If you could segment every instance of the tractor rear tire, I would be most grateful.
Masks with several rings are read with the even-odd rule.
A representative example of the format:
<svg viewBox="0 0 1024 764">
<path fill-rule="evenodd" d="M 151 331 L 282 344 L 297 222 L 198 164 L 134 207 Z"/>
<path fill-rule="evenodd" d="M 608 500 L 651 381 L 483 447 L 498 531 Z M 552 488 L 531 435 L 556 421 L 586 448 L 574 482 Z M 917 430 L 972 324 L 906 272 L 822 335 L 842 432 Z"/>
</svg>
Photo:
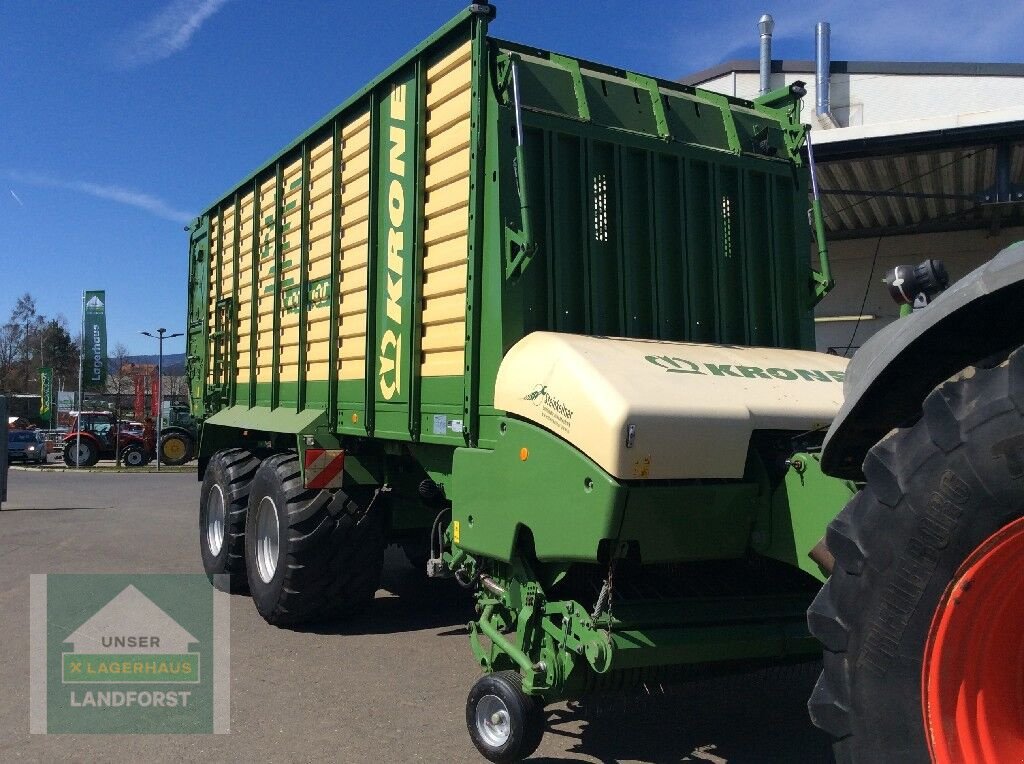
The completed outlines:
<svg viewBox="0 0 1024 764">
<path fill-rule="evenodd" d="M 871 449 L 862 465 L 867 485 L 830 524 L 825 540 L 836 561 L 832 574 L 808 611 L 809 628 L 824 646 L 824 668 L 807 706 L 814 724 L 833 736 L 837 762 L 951 762 L 965 759 L 940 753 L 937 744 L 949 751 L 976 741 L 1000 726 L 1018 742 L 996 751 L 1001 761 L 1020 759 L 1020 716 L 1012 723 L 993 722 L 992 706 L 1005 705 L 1012 719 L 1016 702 L 991 699 L 1024 695 L 1024 674 L 1020 665 L 991 666 L 997 654 L 1024 655 L 1019 616 L 1024 609 L 1024 591 L 1020 571 L 1004 579 L 1001 597 L 972 598 L 979 615 L 969 628 L 1000 644 L 971 654 L 936 651 L 937 626 L 949 620 L 955 607 L 965 610 L 972 566 L 992 548 L 993 540 L 1012 535 L 1024 511 L 1024 350 L 1019 349 L 996 368 L 968 368 L 935 388 L 924 401 L 922 418 L 911 427 L 894 430 Z M 961 716 L 936 713 L 936 701 L 988 698 L 989 711 L 980 702 Z M 938 676 L 955 690 L 943 698 L 931 679 Z M 1024 565 L 1023 539 L 1017 534 L 1018 565 Z"/>
<path fill-rule="evenodd" d="M 159 453 L 160 463 L 169 466 L 180 466 L 191 460 L 194 455 L 194 440 L 188 433 L 177 431 L 173 431 L 162 435 L 159 447 Z"/>
<path fill-rule="evenodd" d="M 81 448 L 79 452 L 77 441 L 73 439 L 65 443 L 63 451 L 63 459 L 65 464 L 70 467 L 93 467 L 99 460 L 99 453 L 95 446 L 89 439 L 83 438 L 81 441 Z M 76 460 L 76 451 L 81 458 L 80 465 Z"/>
<path fill-rule="evenodd" d="M 247 581 L 245 566 L 245 529 L 251 485 L 260 462 L 249 450 L 233 448 L 216 452 L 209 461 L 201 487 L 199 521 L 201 555 L 205 572 L 214 586 L 224 591 L 239 593 L 246 591 Z"/>
<path fill-rule="evenodd" d="M 141 444 L 131 444 L 123 448 L 121 452 L 121 461 L 124 466 L 131 468 L 139 468 L 148 464 L 149 460 Z"/>
<path fill-rule="evenodd" d="M 384 515 L 381 508 L 360 506 L 346 493 L 304 488 L 298 457 L 293 452 L 268 456 L 256 473 L 250 494 L 245 543 L 249 588 L 258 611 L 267 622 L 279 626 L 329 621 L 354 615 L 368 607 L 373 600 L 380 581 L 385 548 Z"/>
<path fill-rule="evenodd" d="M 487 760 L 501 764 L 520 761 L 530 756 L 538 747 L 545 731 L 545 718 L 542 701 L 523 692 L 520 674 L 514 671 L 501 671 L 481 677 L 474 685 L 469 694 L 466 707 L 466 721 L 470 736 L 478 750 Z"/>
</svg>

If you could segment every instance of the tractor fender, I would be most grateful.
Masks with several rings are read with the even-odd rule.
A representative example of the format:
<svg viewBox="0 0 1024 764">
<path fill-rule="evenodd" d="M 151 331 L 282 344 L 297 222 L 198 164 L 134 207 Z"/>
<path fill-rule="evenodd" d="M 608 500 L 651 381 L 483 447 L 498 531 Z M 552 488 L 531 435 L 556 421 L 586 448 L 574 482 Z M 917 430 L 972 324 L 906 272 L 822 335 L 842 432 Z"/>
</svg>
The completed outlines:
<svg viewBox="0 0 1024 764">
<path fill-rule="evenodd" d="M 844 385 L 844 401 L 825 438 L 821 463 L 824 473 L 853 480 L 863 480 L 861 467 L 868 450 L 893 428 L 913 424 L 921 415 L 922 403 L 929 392 L 938 384 L 967 367 L 1006 352 L 1024 342 L 1024 321 L 1020 320 L 1024 291 L 1024 240 L 1004 248 L 995 257 L 952 285 L 928 306 L 877 331 L 855 354 L 848 365 Z"/>
<path fill-rule="evenodd" d="M 63 445 L 67 445 L 68 443 L 75 442 L 80 435 L 81 439 L 90 441 L 98 449 L 102 447 L 98 439 L 91 432 L 83 431 L 80 433 L 76 431 L 65 436 L 63 440 Z"/>
</svg>

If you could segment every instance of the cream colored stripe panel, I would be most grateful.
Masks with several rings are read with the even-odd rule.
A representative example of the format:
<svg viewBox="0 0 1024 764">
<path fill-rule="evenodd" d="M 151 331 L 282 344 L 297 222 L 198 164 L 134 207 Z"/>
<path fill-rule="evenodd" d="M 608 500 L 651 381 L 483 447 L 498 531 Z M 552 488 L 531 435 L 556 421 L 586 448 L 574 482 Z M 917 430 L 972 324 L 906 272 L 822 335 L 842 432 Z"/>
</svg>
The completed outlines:
<svg viewBox="0 0 1024 764">
<path fill-rule="evenodd" d="M 240 199 L 239 220 L 240 233 L 239 237 L 238 302 L 235 312 L 237 331 L 235 365 L 237 383 L 247 384 L 250 378 L 251 364 L 250 344 L 251 338 L 251 318 L 253 267 L 253 240 L 252 231 L 253 197 L 251 192 Z"/>
<path fill-rule="evenodd" d="M 270 383 L 273 378 L 273 327 L 275 246 L 276 176 L 271 175 L 260 187 L 257 255 L 257 323 L 255 330 L 257 334 L 256 379 L 257 383 Z"/>
<path fill-rule="evenodd" d="M 370 208 L 369 191 L 370 145 L 370 114 L 366 112 L 356 118 L 342 129 L 341 162 L 337 170 L 339 178 L 341 214 L 339 226 L 339 271 L 337 288 L 335 293 L 340 301 L 339 310 L 338 376 L 340 380 L 364 380 L 366 375 L 366 326 L 368 271 L 368 241 Z"/>
<path fill-rule="evenodd" d="M 301 223 L 302 171 L 302 162 L 300 157 L 283 169 L 282 229 L 279 322 L 280 331 L 279 350 L 279 383 L 298 382 L 298 371 L 301 276 L 301 254 L 303 234 Z"/>
<path fill-rule="evenodd" d="M 321 300 L 321 294 L 330 294 L 331 254 L 330 240 L 332 213 L 331 185 L 334 141 L 332 136 L 310 149 L 308 193 L 309 205 L 308 229 L 306 233 L 309 243 L 307 275 L 311 290 L 309 309 L 307 313 L 306 378 L 311 381 L 327 380 L 329 376 L 330 314 L 329 300 Z M 323 289 L 317 286 L 318 282 L 323 282 Z"/>
<path fill-rule="evenodd" d="M 469 171 L 471 89 L 471 43 L 467 42 L 448 54 L 432 62 L 427 69 L 425 177 L 423 307 L 422 311 L 421 376 L 463 375 L 464 371 L 466 288 L 467 284 Z"/>
</svg>

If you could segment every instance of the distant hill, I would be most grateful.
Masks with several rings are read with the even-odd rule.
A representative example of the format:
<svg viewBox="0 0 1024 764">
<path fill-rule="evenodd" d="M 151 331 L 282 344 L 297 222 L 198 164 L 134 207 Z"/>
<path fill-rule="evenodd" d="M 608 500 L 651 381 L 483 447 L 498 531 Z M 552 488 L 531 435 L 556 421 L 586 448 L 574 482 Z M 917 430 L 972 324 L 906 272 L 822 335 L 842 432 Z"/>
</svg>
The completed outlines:
<svg viewBox="0 0 1024 764">
<path fill-rule="evenodd" d="M 171 354 L 165 353 L 163 357 L 163 364 L 164 374 L 173 376 L 185 374 L 185 353 L 179 353 Z M 126 357 L 126 361 L 137 364 L 157 364 L 159 359 L 157 354 L 150 355 L 134 355 Z M 109 359 L 111 371 L 116 371 L 113 367 L 114 359 Z"/>
</svg>

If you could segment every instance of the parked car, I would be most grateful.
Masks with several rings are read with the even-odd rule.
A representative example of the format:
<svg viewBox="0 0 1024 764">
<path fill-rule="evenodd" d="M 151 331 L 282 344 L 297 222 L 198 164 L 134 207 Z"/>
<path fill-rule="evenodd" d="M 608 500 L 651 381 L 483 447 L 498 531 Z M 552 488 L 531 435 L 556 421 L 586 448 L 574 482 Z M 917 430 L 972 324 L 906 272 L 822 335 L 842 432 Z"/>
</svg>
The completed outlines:
<svg viewBox="0 0 1024 764">
<path fill-rule="evenodd" d="M 8 462 L 19 461 L 42 463 L 46 463 L 47 451 L 45 442 L 40 442 L 36 432 L 29 430 L 13 430 L 8 432 Z"/>
</svg>

